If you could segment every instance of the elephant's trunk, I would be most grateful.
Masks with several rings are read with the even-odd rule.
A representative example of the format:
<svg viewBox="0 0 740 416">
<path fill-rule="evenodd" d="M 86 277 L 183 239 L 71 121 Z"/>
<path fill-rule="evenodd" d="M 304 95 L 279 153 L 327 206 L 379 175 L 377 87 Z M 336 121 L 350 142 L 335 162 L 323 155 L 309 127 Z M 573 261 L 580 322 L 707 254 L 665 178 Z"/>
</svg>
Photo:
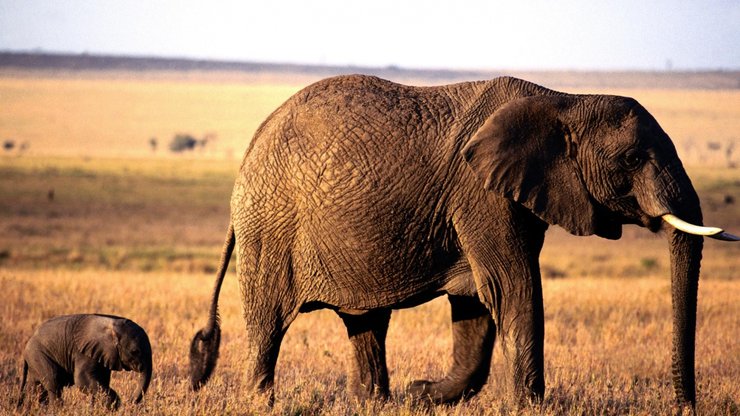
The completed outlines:
<svg viewBox="0 0 740 416">
<path fill-rule="evenodd" d="M 668 214 L 662 217 L 670 226 L 666 227 L 670 251 L 673 321 L 672 373 L 676 400 L 682 405 L 687 404 L 693 407 L 696 399 L 695 382 L 695 340 L 698 286 L 703 244 L 703 236 L 696 232 L 710 230 L 710 227 L 702 227 L 702 214 L 698 197 L 689 179 L 683 169 L 666 169 L 661 179 L 665 180 L 663 189 L 671 189 L 680 191 L 676 198 L 666 198 L 661 201 Z M 666 194 L 659 194 L 659 199 Z"/>
<path fill-rule="evenodd" d="M 134 402 L 137 403 L 141 402 L 142 399 L 147 390 L 151 380 L 152 374 L 152 364 L 149 360 L 144 366 L 140 374 L 139 379 L 139 383 L 136 395 L 135 394 Z"/>
<path fill-rule="evenodd" d="M 665 222 L 664 227 L 668 238 L 670 254 L 673 319 L 672 375 L 677 403 L 694 407 L 696 398 L 695 383 L 695 339 L 698 285 L 703 243 L 703 236 L 713 236 L 722 234 L 723 230 L 715 227 L 703 227 L 702 213 L 698 196 L 683 168 L 679 165 L 660 169 L 656 166 L 642 188 L 645 192 L 638 196 L 638 201 L 643 210 L 652 218 L 662 217 Z"/>
<path fill-rule="evenodd" d="M 673 343 L 672 360 L 673 382 L 677 400 L 681 403 L 695 405 L 695 341 L 697 298 L 700 263 L 702 255 L 703 237 L 689 234 L 675 229 L 669 231 L 669 237 L 672 279 L 673 331 Z"/>
<path fill-rule="evenodd" d="M 721 240 L 730 241 L 740 241 L 740 237 L 724 232 L 721 228 L 700 226 L 702 219 L 698 198 L 690 198 L 695 200 L 694 208 L 684 212 L 684 218 L 691 218 L 691 223 L 671 214 L 662 216 L 664 220 L 673 226 L 668 232 L 671 260 L 673 319 L 673 346 L 672 363 L 674 388 L 678 402 L 695 406 L 695 380 L 694 376 L 695 358 L 695 338 L 698 283 L 704 235 Z M 691 195 L 696 196 L 692 189 Z"/>
</svg>

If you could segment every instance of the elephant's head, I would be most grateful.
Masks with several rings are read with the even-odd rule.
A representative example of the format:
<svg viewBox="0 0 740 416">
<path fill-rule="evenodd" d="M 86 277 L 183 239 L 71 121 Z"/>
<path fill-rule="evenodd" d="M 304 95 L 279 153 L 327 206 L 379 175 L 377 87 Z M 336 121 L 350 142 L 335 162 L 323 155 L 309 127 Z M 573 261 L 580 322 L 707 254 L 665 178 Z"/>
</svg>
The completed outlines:
<svg viewBox="0 0 740 416">
<path fill-rule="evenodd" d="M 137 403 L 141 401 L 148 388 L 152 374 L 152 350 L 147 334 L 140 326 L 128 319 L 101 315 L 93 315 L 81 331 L 77 344 L 80 348 L 80 352 L 91 357 L 104 365 L 108 369 L 116 371 L 124 370 L 129 371 L 135 371 L 141 373 L 139 385 L 134 401 Z"/>
<path fill-rule="evenodd" d="M 673 143 L 651 115 L 634 99 L 612 96 L 541 95 L 515 99 L 498 108 L 477 131 L 462 150 L 464 158 L 489 190 L 520 203 L 549 224 L 558 224 L 574 235 L 597 235 L 612 239 L 621 238 L 622 224 L 635 223 L 657 232 L 667 222 L 673 226 L 666 229 L 670 241 L 674 322 L 673 363 L 674 385 L 678 400 L 694 404 L 695 398 L 694 361 L 694 342 L 698 278 L 704 234 L 725 239 L 737 238 L 717 228 L 701 227 L 702 215 L 698 197 L 678 157 Z"/>
</svg>

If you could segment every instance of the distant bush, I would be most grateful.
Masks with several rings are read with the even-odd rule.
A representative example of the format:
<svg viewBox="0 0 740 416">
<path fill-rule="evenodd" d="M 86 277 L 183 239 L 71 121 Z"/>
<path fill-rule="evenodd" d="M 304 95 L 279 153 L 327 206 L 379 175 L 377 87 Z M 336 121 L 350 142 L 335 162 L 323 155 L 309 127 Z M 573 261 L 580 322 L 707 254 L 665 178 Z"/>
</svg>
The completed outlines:
<svg viewBox="0 0 740 416">
<path fill-rule="evenodd" d="M 192 136 L 188 134 L 177 134 L 173 139 L 169 145 L 170 150 L 174 152 L 181 152 L 186 151 L 193 150 L 199 141 Z"/>
<path fill-rule="evenodd" d="M 196 147 L 205 148 L 206 144 L 216 139 L 216 133 L 208 133 L 201 139 L 197 139 L 193 136 L 189 134 L 181 134 L 176 135 L 170 143 L 169 147 L 171 151 L 176 152 L 189 151 L 195 149 Z M 150 141 L 150 145 L 154 151 L 156 148 L 156 138 L 152 138 Z"/>
<path fill-rule="evenodd" d="M 3 148 L 5 151 L 9 151 L 13 149 L 15 146 L 15 141 L 11 140 L 5 140 L 3 144 Z"/>
<path fill-rule="evenodd" d="M 653 270 L 657 268 L 658 266 L 658 260 L 654 258 L 650 257 L 640 258 L 640 263 L 643 268 L 647 270 Z"/>
</svg>

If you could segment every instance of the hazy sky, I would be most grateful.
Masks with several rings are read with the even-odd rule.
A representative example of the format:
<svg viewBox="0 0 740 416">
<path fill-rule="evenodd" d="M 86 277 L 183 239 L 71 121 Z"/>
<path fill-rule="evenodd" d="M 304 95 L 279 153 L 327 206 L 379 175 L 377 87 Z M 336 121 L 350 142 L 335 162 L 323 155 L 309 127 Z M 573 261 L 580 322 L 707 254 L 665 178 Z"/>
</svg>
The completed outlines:
<svg viewBox="0 0 740 416">
<path fill-rule="evenodd" d="M 433 0 L 246 0 L 242 1 L 144 0 L 0 0 L 0 50 L 39 50 L 57 52 L 123 54 L 294 63 L 442 68 L 495 69 L 663 69 L 670 65 L 675 69 L 740 69 L 740 0 L 630 0 L 612 1 L 590 0 L 549 1 Z"/>
</svg>

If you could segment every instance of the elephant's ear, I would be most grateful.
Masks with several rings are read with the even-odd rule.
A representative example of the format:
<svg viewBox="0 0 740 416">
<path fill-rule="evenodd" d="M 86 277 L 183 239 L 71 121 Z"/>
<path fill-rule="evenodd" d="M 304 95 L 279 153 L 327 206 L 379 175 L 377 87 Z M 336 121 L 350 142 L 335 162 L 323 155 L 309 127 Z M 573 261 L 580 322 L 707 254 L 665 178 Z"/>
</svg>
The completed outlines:
<svg viewBox="0 0 740 416">
<path fill-rule="evenodd" d="M 78 341 L 78 345 L 81 353 L 104 365 L 108 369 L 118 371 L 122 370 L 122 365 L 119 353 L 119 346 L 120 340 L 119 325 L 116 319 L 94 315 L 89 317 L 87 324 L 83 330 L 81 337 Z"/>
<path fill-rule="evenodd" d="M 562 96 L 533 96 L 513 100 L 498 108 L 473 135 L 462 151 L 463 156 L 475 173 L 484 183 L 485 189 L 522 204 L 547 223 L 558 224 L 574 235 L 589 235 L 597 232 L 596 209 L 582 179 L 575 157 L 577 144 L 567 125 L 560 118 L 573 106 L 575 98 Z"/>
</svg>

